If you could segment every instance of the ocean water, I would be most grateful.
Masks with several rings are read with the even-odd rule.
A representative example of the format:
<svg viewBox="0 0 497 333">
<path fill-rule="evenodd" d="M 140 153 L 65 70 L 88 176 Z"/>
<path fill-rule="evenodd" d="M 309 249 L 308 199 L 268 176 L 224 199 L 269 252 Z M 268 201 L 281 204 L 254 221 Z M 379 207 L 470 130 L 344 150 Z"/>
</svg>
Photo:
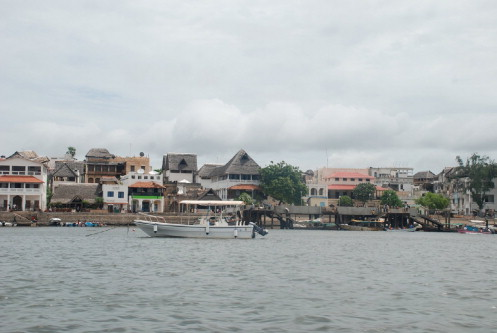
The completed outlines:
<svg viewBox="0 0 497 333">
<path fill-rule="evenodd" d="M 409 233 L 281 230 L 271 230 L 268 236 L 251 240 L 208 240 L 149 238 L 139 230 L 123 228 L 0 228 L 1 257 L 0 262 L 0 332 L 338 332 L 497 332 L 496 250 L 497 235 L 464 235 L 452 233 Z"/>
</svg>

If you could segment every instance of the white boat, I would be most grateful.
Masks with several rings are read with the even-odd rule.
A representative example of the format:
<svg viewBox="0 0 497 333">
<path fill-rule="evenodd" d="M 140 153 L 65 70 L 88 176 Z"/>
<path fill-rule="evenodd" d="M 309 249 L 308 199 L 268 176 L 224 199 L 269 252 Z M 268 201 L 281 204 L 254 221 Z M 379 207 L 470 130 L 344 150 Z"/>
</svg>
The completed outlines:
<svg viewBox="0 0 497 333">
<path fill-rule="evenodd" d="M 180 223 L 167 223 L 162 217 L 151 215 L 143 214 L 141 219 L 134 220 L 134 224 L 151 237 L 171 237 L 194 238 L 243 238 L 241 239 L 255 238 L 256 233 L 265 236 L 268 232 L 250 221 L 248 225 L 236 218 L 236 211 L 244 203 L 241 201 L 207 201 L 185 200 L 179 203 L 187 206 L 187 212 L 192 205 L 194 211 L 199 207 L 206 207 L 207 214 L 191 223 L 184 224 Z M 225 209 L 232 210 L 232 215 L 224 216 Z"/>
</svg>

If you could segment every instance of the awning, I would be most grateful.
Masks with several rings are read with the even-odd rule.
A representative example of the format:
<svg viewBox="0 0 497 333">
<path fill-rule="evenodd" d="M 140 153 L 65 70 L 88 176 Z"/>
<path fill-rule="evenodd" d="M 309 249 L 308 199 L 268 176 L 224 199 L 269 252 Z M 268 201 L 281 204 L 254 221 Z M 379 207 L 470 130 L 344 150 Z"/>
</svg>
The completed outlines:
<svg viewBox="0 0 497 333">
<path fill-rule="evenodd" d="M 256 185 L 248 184 L 242 184 L 238 185 L 235 185 L 229 188 L 229 190 L 260 190 L 260 187 Z"/>
<path fill-rule="evenodd" d="M 0 183 L 35 183 L 39 184 L 44 183 L 43 181 L 33 176 L 29 176 L 11 175 L 2 175 L 4 176 L 0 176 Z"/>
</svg>

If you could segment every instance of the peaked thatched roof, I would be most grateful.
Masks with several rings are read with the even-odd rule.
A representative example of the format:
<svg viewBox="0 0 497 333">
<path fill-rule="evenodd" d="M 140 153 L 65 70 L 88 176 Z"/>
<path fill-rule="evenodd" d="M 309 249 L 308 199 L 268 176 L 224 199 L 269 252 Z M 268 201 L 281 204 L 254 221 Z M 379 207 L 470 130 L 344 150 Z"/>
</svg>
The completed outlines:
<svg viewBox="0 0 497 333">
<path fill-rule="evenodd" d="M 75 183 L 73 184 L 59 184 L 54 188 L 52 197 L 51 202 L 66 203 L 70 203 L 76 199 L 79 199 L 83 201 L 87 201 L 90 203 L 95 203 L 95 198 L 99 196 L 100 190 L 99 184 L 93 183 Z"/>
<path fill-rule="evenodd" d="M 57 161 L 55 164 L 55 169 L 52 173 L 53 178 L 54 177 L 76 177 L 78 176 L 77 172 L 79 171 L 79 174 L 82 175 L 84 171 L 84 163 L 80 161 Z"/>
<path fill-rule="evenodd" d="M 211 189 L 207 189 L 203 191 L 199 193 L 198 194 L 198 198 L 197 196 L 196 200 L 201 200 L 205 201 L 212 200 L 216 200 L 221 201 L 221 198 Z"/>
<path fill-rule="evenodd" d="M 177 153 L 169 153 L 163 157 L 163 170 L 173 170 L 178 171 L 176 170 L 187 171 L 193 171 L 193 172 L 197 171 L 197 154 Z"/>
<path fill-rule="evenodd" d="M 210 176 L 220 176 L 230 174 L 249 174 L 253 175 L 259 174 L 260 170 L 260 166 L 242 149 L 237 152 L 231 160 L 223 166 L 214 169 Z"/>
</svg>

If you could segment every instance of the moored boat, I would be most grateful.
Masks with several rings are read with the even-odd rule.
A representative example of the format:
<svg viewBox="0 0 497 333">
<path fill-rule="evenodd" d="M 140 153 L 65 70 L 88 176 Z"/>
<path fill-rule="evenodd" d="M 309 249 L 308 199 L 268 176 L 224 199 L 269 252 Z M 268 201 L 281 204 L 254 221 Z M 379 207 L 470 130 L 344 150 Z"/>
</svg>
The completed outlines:
<svg viewBox="0 0 497 333">
<path fill-rule="evenodd" d="M 341 224 L 340 227 L 341 228 L 345 230 L 356 231 L 384 231 L 385 229 L 385 223 L 384 219 L 380 218 L 381 219 L 365 220 L 360 220 L 352 219 L 350 223 L 346 224 Z"/>
<path fill-rule="evenodd" d="M 134 220 L 134 224 L 138 227 L 150 237 L 170 237 L 193 238 L 243 238 L 241 239 L 255 238 L 256 233 L 265 236 L 268 232 L 252 222 L 246 224 L 236 218 L 232 215 L 225 217 L 223 214 L 223 208 L 230 207 L 237 209 L 244 203 L 240 201 L 200 201 L 186 200 L 179 203 L 190 206 L 198 206 L 207 207 L 207 215 L 187 224 L 175 223 L 168 223 L 161 217 L 153 215 L 142 214 L 140 219 Z"/>
</svg>

